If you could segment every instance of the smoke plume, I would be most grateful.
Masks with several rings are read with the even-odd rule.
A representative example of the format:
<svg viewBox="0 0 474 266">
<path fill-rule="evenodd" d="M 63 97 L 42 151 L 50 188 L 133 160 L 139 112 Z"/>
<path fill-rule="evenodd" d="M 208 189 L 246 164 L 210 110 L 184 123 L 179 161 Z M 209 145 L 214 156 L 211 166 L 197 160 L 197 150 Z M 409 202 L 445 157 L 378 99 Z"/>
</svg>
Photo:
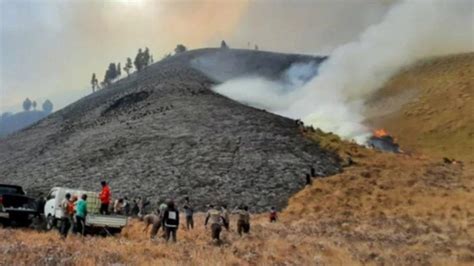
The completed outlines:
<svg viewBox="0 0 474 266">
<path fill-rule="evenodd" d="M 393 6 L 380 23 L 369 27 L 354 41 L 336 48 L 330 55 L 329 59 L 319 66 L 318 75 L 304 85 L 288 86 L 283 82 L 276 84 L 260 79 L 248 79 L 228 82 L 216 88 L 218 92 L 259 107 L 265 107 L 270 110 L 294 118 L 302 118 L 305 123 L 337 134 L 345 138 L 363 142 L 370 133 L 369 129 L 364 126 L 364 101 L 397 72 L 423 58 L 470 51 L 474 50 L 473 8 L 474 2 L 467 0 L 443 1 L 411 1 L 407 0 Z M 246 91 L 252 91 L 248 99 L 241 94 L 235 93 L 237 85 L 245 85 Z M 289 69 L 287 75 L 292 75 Z"/>
</svg>

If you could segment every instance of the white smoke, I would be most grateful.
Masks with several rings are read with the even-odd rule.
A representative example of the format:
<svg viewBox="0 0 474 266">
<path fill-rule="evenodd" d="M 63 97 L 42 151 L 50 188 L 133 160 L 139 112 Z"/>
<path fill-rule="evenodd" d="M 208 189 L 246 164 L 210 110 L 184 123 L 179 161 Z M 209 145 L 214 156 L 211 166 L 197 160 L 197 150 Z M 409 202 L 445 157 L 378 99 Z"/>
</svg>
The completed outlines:
<svg viewBox="0 0 474 266">
<path fill-rule="evenodd" d="M 308 63 L 296 63 L 289 67 L 283 74 L 281 80 L 271 80 L 261 77 L 253 77 L 235 78 L 214 87 L 214 91 L 245 104 L 259 108 L 266 109 L 274 113 L 290 117 L 289 109 L 294 102 L 298 100 L 296 97 L 295 92 L 303 86 L 309 80 L 316 75 L 318 66 L 314 61 Z"/>
<path fill-rule="evenodd" d="M 269 82 L 259 78 L 240 80 L 227 82 L 217 87 L 216 91 L 235 99 L 255 106 L 262 107 L 283 115 L 294 118 L 302 118 L 305 123 L 337 134 L 345 138 L 363 142 L 370 132 L 363 124 L 364 100 L 378 89 L 391 77 L 403 68 L 410 65 L 423 58 L 449 54 L 474 51 L 474 2 L 469 0 L 406 0 L 392 7 L 381 23 L 371 26 L 362 33 L 358 40 L 336 48 L 327 60 L 319 68 L 319 74 L 305 85 L 299 84 Z M 287 70 L 287 75 L 297 75 L 299 71 Z"/>
</svg>

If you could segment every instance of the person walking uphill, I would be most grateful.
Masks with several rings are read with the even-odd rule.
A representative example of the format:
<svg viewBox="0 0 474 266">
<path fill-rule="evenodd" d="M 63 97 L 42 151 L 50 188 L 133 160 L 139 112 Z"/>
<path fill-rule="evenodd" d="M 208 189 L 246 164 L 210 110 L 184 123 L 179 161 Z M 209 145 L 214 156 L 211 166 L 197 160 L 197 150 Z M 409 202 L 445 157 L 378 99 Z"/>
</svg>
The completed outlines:
<svg viewBox="0 0 474 266">
<path fill-rule="evenodd" d="M 238 214 L 238 216 L 237 227 L 239 235 L 242 236 L 242 233 L 248 234 L 250 230 L 250 215 L 247 206 L 240 206 L 238 210 L 237 210 L 232 213 Z"/>
<path fill-rule="evenodd" d="M 173 201 L 169 201 L 167 205 L 167 209 L 165 211 L 163 215 L 164 225 L 166 235 L 166 239 L 168 242 L 171 237 L 174 243 L 175 241 L 176 243 L 176 238 L 177 232 L 179 225 L 179 212 L 177 208 L 175 206 Z"/>
<path fill-rule="evenodd" d="M 111 201 L 111 193 L 110 188 L 106 181 L 101 181 L 102 190 L 101 191 L 99 195 L 99 196 L 101 203 L 100 210 L 100 214 L 109 214 L 109 205 Z"/>
<path fill-rule="evenodd" d="M 220 242 L 220 234 L 222 230 L 222 224 L 223 224 L 225 220 L 223 216 L 222 217 L 222 213 L 218 208 L 211 205 L 209 210 L 206 216 L 205 222 L 205 226 L 207 229 L 207 225 L 210 219 L 211 224 L 212 240 L 218 242 Z"/>
<path fill-rule="evenodd" d="M 87 213 L 87 195 L 83 194 L 76 204 L 76 229 L 79 234 L 84 235 L 85 231 L 85 220 Z"/>
<path fill-rule="evenodd" d="M 74 206 L 71 200 L 71 195 L 70 193 L 66 193 L 65 198 L 62 202 L 61 205 L 62 213 L 61 222 L 60 233 L 62 238 L 65 239 L 67 236 L 73 222 L 74 208 Z"/>
</svg>

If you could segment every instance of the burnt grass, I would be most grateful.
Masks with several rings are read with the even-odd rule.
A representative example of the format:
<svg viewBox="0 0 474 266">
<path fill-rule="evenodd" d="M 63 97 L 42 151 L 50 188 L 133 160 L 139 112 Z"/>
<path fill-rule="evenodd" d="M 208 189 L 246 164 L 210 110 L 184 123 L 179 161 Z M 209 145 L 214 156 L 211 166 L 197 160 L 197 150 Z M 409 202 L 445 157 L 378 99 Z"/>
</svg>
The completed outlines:
<svg viewBox="0 0 474 266">
<path fill-rule="evenodd" d="M 304 56 L 237 50 L 204 49 L 187 52 L 156 63 L 139 73 L 135 73 L 52 114 L 32 126 L 0 140 L 0 177 L 2 182 L 22 185 L 29 191 L 47 193 L 54 185 L 99 191 L 99 180 L 107 180 L 111 185 L 113 196 L 146 197 L 154 204 L 161 199 L 172 198 L 179 201 L 188 195 L 199 209 L 210 203 L 226 203 L 232 207 L 245 202 L 255 211 L 262 211 L 271 206 L 285 207 L 289 197 L 304 187 L 305 183 L 304 175 L 312 165 L 321 176 L 334 174 L 340 170 L 337 156 L 319 147 L 301 134 L 293 120 L 243 105 L 213 92 L 210 87 L 218 82 L 190 65 L 192 60 L 219 53 L 219 59 L 225 63 L 226 54 L 231 58 L 239 57 L 246 59 L 233 68 L 237 76 L 249 70 L 275 78 L 292 63 L 312 59 Z"/>
</svg>

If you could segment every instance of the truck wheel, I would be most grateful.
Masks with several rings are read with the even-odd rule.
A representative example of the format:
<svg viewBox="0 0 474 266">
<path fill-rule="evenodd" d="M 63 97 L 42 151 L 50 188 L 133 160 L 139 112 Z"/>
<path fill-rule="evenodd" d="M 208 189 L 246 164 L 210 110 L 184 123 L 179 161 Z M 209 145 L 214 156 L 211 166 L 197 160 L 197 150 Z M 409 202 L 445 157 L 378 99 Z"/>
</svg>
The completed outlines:
<svg viewBox="0 0 474 266">
<path fill-rule="evenodd" d="M 56 222 L 54 217 L 50 215 L 47 217 L 46 224 L 46 230 L 48 231 L 52 230 L 55 226 Z"/>
</svg>

